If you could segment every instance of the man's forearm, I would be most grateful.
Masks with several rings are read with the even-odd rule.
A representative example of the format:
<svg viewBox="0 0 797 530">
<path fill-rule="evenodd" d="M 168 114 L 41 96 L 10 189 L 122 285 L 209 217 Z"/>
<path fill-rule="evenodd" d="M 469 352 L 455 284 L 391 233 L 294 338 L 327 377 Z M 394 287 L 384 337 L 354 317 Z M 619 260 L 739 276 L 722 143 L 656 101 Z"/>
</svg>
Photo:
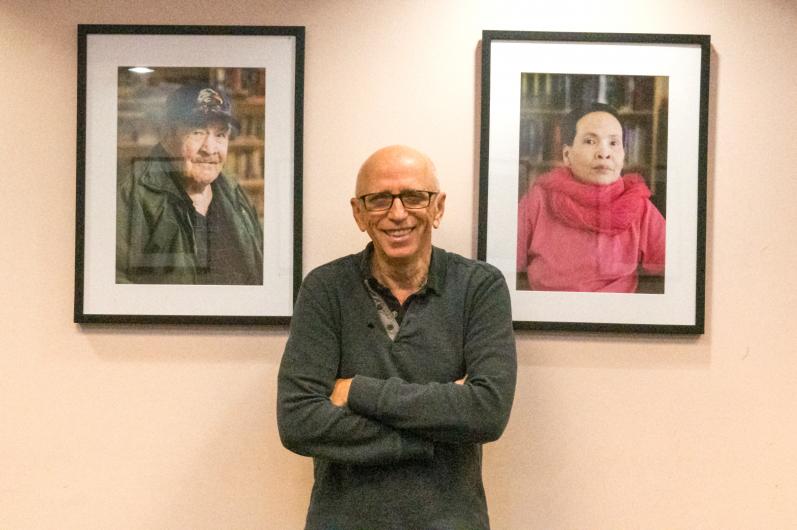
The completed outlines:
<svg viewBox="0 0 797 530">
<path fill-rule="evenodd" d="M 330 396 L 330 400 L 335 406 L 342 407 L 346 406 L 348 402 L 348 396 L 353 378 L 342 378 L 336 380 L 332 393 Z M 463 385 L 467 379 L 467 375 L 464 377 L 453 382 L 456 384 Z"/>
<path fill-rule="evenodd" d="M 513 399 L 516 379 L 516 358 L 508 289 L 502 277 L 497 272 L 475 286 L 470 303 L 469 327 L 465 330 L 463 359 L 468 381 L 463 385 L 435 382 L 421 384 L 407 382 L 399 378 L 380 379 L 372 377 L 355 376 L 348 391 L 348 406 L 353 411 L 401 430 L 411 432 L 432 440 L 449 443 L 488 442 L 499 437 L 507 423 Z"/>
<path fill-rule="evenodd" d="M 431 458 L 434 444 L 408 432 L 404 432 L 340 407 L 334 406 L 330 398 L 335 386 L 335 375 L 340 354 L 337 348 L 337 339 L 333 331 L 335 326 L 329 320 L 334 311 L 322 306 L 304 286 L 296 305 L 292 326 L 302 328 L 304 333 L 292 333 L 283 356 L 278 378 L 277 401 L 277 414 L 280 437 L 287 448 L 301 455 L 323 458 L 332 461 L 366 465 L 405 460 Z M 305 285 L 312 285 L 312 276 L 305 279 Z"/>
<path fill-rule="evenodd" d="M 295 392 L 296 388 L 292 382 L 281 378 L 277 413 L 280 436 L 285 447 L 301 455 L 323 458 L 332 461 L 363 465 L 432 458 L 434 448 L 432 443 L 412 433 L 402 431 L 356 413 L 347 408 L 333 405 L 330 399 L 313 392 Z"/>
<path fill-rule="evenodd" d="M 348 406 L 352 411 L 404 432 L 412 433 L 436 442 L 455 443 L 484 443 L 497 439 L 503 431 L 509 416 L 512 399 L 508 392 L 500 390 L 494 381 L 481 378 L 469 379 L 467 384 L 457 382 L 417 384 L 408 383 L 396 378 L 385 380 L 359 376 L 353 379 L 348 401 Z"/>
</svg>

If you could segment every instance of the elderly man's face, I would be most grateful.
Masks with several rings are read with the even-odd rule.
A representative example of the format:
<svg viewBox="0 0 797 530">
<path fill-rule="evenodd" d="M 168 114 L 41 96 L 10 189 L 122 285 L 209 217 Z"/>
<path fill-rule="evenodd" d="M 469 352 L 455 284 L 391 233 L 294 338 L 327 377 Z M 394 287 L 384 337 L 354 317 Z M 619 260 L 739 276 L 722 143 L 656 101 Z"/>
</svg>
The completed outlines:
<svg viewBox="0 0 797 530">
<path fill-rule="evenodd" d="M 213 182 L 220 174 L 227 155 L 230 133 L 230 128 L 225 122 L 212 122 L 202 126 L 192 127 L 178 127 L 174 134 L 171 149 L 174 155 L 182 158 L 182 171 L 186 187 L 203 188 Z"/>
<path fill-rule="evenodd" d="M 606 112 L 592 112 L 585 115 L 577 122 L 576 133 L 572 146 L 564 145 L 563 150 L 564 161 L 577 179 L 588 184 L 607 185 L 617 180 L 621 174 L 625 155 L 623 146 L 622 129 L 620 122 L 611 114 Z"/>
<path fill-rule="evenodd" d="M 431 250 L 431 230 L 439 224 L 444 211 L 445 193 L 439 193 L 432 196 L 429 206 L 410 210 L 396 197 L 388 210 L 368 212 L 362 200 L 354 197 L 351 201 L 354 217 L 360 229 L 367 232 L 373 242 L 377 256 L 390 262 L 394 265 L 412 265 L 423 260 Z M 367 162 L 360 174 L 356 191 L 357 197 L 374 193 L 386 193 L 397 194 L 411 190 L 438 192 L 438 186 L 433 167 L 424 156 L 411 149 L 399 147 L 380 151 Z"/>
</svg>

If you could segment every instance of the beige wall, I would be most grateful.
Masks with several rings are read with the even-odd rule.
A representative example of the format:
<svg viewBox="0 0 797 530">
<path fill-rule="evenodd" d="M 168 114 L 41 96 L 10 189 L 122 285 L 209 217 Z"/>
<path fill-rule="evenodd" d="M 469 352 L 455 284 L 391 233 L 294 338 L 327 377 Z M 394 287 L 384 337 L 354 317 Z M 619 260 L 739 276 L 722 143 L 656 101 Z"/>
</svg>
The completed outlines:
<svg viewBox="0 0 797 530">
<path fill-rule="evenodd" d="M 0 137 L 0 278 L 0 528 L 5 530 L 300 529 L 312 479 L 311 461 L 283 450 L 276 435 L 274 381 L 287 331 L 281 327 L 260 329 L 148 326 L 79 326 L 72 324 L 75 195 L 76 23 L 305 25 L 307 29 L 305 132 L 305 270 L 362 246 L 347 204 L 357 166 L 369 152 L 386 143 L 407 142 L 431 153 L 449 193 L 448 210 L 436 243 L 474 257 L 478 169 L 478 43 L 482 29 L 507 29 L 711 34 L 713 43 L 709 161 L 707 332 L 698 338 L 519 333 L 519 384 L 513 416 L 503 438 L 485 449 L 485 477 L 495 530 L 797 529 L 797 333 L 792 324 L 796 303 L 797 96 L 797 4 L 790 0 L 621 1 L 589 2 L 343 1 L 51 2 L 0 1 L 0 101 L 4 123 Z"/>
</svg>

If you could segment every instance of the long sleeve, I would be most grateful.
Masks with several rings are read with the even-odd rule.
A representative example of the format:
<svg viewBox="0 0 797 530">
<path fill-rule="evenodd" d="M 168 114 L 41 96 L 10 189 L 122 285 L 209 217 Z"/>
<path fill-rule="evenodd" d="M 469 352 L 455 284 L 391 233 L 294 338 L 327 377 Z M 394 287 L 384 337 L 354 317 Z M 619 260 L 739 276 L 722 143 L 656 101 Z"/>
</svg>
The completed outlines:
<svg viewBox="0 0 797 530">
<path fill-rule="evenodd" d="M 382 464 L 398 461 L 431 458 L 434 444 L 413 434 L 401 431 L 343 408 L 334 406 L 329 399 L 339 370 L 340 360 L 340 302 L 332 295 L 335 291 L 311 273 L 304 281 L 292 317 L 290 335 L 283 357 L 278 378 L 278 426 L 283 445 L 300 455 L 318 457 L 332 461 L 354 464 Z"/>
<path fill-rule="evenodd" d="M 528 264 L 528 254 L 531 242 L 533 231 L 531 224 L 532 219 L 531 210 L 531 190 L 520 199 L 518 206 L 517 233 L 516 268 L 516 272 L 526 272 Z"/>
<path fill-rule="evenodd" d="M 640 227 L 640 261 L 642 269 L 649 274 L 663 274 L 665 267 L 665 257 L 666 223 L 664 218 L 655 206 L 648 200 L 643 216 Z"/>
<path fill-rule="evenodd" d="M 465 384 L 431 382 L 423 384 L 405 382 L 397 377 L 382 379 L 358 375 L 354 378 L 349 395 L 349 406 L 353 411 L 395 428 L 412 432 L 436 442 L 457 443 L 482 443 L 495 440 L 501 435 L 509 418 L 516 382 L 516 355 L 508 288 L 498 269 L 482 264 L 472 269 L 464 292 L 463 347 L 464 369 L 468 379 Z M 433 359 L 439 352 L 431 351 L 424 354 Z"/>
</svg>

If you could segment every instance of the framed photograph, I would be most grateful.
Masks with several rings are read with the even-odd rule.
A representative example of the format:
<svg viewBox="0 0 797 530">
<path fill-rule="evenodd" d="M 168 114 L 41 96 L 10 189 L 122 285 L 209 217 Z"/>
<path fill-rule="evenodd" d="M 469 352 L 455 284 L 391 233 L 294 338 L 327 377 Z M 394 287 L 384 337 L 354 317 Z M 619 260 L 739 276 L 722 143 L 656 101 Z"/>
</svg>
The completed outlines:
<svg viewBox="0 0 797 530">
<path fill-rule="evenodd" d="M 572 33 L 484 31 L 482 43 L 482 86 L 478 257 L 500 268 L 510 287 L 515 328 L 522 329 L 698 334 L 704 332 L 707 134 L 710 36 L 699 35 Z"/>
<path fill-rule="evenodd" d="M 288 324 L 301 278 L 302 119 L 303 104 L 304 27 L 78 25 L 77 189 L 75 323 L 155 323 Z"/>
</svg>

